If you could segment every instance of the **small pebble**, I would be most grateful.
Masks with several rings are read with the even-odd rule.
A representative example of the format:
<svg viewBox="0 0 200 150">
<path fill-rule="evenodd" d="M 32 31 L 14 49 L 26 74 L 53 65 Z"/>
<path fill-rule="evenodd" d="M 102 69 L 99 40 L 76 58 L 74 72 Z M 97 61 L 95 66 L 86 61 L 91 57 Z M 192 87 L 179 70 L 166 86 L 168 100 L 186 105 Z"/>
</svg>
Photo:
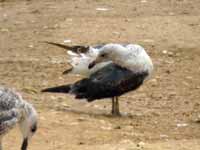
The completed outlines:
<svg viewBox="0 0 200 150">
<path fill-rule="evenodd" d="M 84 145 L 86 143 L 82 142 L 77 143 L 80 145 Z"/>
<path fill-rule="evenodd" d="M 176 125 L 178 126 L 176 127 L 185 127 L 189 125 L 185 123 L 180 123 Z"/>
<path fill-rule="evenodd" d="M 115 129 L 121 129 L 121 126 L 117 126 L 115 127 L 113 128 Z"/>
<path fill-rule="evenodd" d="M 67 39 L 62 42 L 66 43 L 70 43 L 73 42 L 69 39 Z"/>
<path fill-rule="evenodd" d="M 97 11 L 108 11 L 108 9 L 106 8 L 96 8 Z"/>
<path fill-rule="evenodd" d="M 141 143 L 140 141 L 137 145 L 137 147 L 139 147 L 143 148 L 145 144 L 145 143 L 141 141 Z"/>
<path fill-rule="evenodd" d="M 32 44 L 27 47 L 31 48 L 34 48 L 34 46 Z"/>
<path fill-rule="evenodd" d="M 163 134 L 161 134 L 160 137 L 163 138 L 168 138 L 170 136 Z"/>
<path fill-rule="evenodd" d="M 169 52 L 167 50 L 163 50 L 162 52 L 163 54 L 167 54 Z"/>
</svg>

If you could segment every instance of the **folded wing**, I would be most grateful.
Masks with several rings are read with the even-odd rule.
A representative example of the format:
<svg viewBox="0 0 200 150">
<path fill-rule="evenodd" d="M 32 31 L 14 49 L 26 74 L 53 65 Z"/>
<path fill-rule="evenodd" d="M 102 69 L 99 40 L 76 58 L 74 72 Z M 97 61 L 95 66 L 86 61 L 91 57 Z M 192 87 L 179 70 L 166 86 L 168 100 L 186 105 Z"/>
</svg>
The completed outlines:
<svg viewBox="0 0 200 150">
<path fill-rule="evenodd" d="M 60 91 L 64 93 L 70 93 L 74 95 L 78 99 L 87 99 L 88 101 L 92 101 L 97 99 L 108 98 L 116 96 L 119 96 L 127 92 L 137 89 L 143 82 L 145 78 L 148 74 L 147 72 L 135 73 L 119 66 L 112 63 L 108 65 L 107 65 L 93 74 L 88 78 L 83 79 L 69 86 L 69 85 L 64 86 L 54 87 L 54 91 Z M 51 89 L 53 88 L 49 88 L 49 90 L 45 88 L 45 92 L 52 92 Z"/>
<path fill-rule="evenodd" d="M 20 115 L 18 111 L 15 109 L 11 109 L 13 110 L 5 111 L 1 111 L 0 114 L 0 135 L 5 134 L 6 132 L 14 127 L 18 121 L 20 117 L 18 116 Z"/>
</svg>

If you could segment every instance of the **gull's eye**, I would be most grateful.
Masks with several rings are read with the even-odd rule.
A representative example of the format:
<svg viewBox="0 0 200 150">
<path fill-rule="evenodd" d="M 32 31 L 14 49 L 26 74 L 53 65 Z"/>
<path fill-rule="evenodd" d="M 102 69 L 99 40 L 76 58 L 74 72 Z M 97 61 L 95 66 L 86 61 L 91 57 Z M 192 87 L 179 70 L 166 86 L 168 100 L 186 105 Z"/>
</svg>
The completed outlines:
<svg viewBox="0 0 200 150">
<path fill-rule="evenodd" d="M 35 133 L 33 132 L 36 132 L 37 128 L 37 125 L 36 124 L 32 126 L 31 131 L 31 132 Z"/>
<path fill-rule="evenodd" d="M 107 55 L 105 54 L 101 54 L 101 57 L 105 57 Z"/>
</svg>

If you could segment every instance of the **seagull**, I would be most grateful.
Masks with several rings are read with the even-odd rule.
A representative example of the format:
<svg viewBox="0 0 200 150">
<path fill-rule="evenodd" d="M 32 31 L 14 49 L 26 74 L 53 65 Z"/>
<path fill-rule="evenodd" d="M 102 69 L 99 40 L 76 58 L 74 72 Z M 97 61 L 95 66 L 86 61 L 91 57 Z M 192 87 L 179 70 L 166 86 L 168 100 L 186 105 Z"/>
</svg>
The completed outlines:
<svg viewBox="0 0 200 150">
<path fill-rule="evenodd" d="M 153 64 L 150 57 L 146 52 L 144 48 L 139 45 L 133 44 L 129 44 L 125 45 L 110 43 L 112 44 L 105 44 L 104 46 L 100 47 L 98 53 L 94 59 L 94 60 L 90 62 L 87 66 L 89 70 L 93 69 L 97 65 L 103 63 L 108 63 L 87 77 L 83 79 L 72 84 L 65 85 L 49 88 L 42 90 L 42 92 L 68 93 L 75 95 L 75 98 L 80 99 L 87 99 L 88 102 L 105 98 L 112 98 L 112 109 L 111 113 L 116 116 L 120 116 L 118 97 L 128 92 L 135 90 L 141 86 L 145 80 L 151 76 L 153 69 Z"/>
<path fill-rule="evenodd" d="M 28 144 L 29 141 L 37 129 L 37 115 L 36 111 L 32 105 L 25 101 L 23 99 L 20 94 L 15 92 L 14 90 L 4 87 L 1 86 L 0 89 L 0 150 L 2 150 L 2 140 L 5 134 L 7 134 L 11 129 L 15 127 L 16 124 L 19 124 L 19 127 L 23 137 L 23 141 L 21 146 L 21 150 L 27 150 Z"/>
</svg>

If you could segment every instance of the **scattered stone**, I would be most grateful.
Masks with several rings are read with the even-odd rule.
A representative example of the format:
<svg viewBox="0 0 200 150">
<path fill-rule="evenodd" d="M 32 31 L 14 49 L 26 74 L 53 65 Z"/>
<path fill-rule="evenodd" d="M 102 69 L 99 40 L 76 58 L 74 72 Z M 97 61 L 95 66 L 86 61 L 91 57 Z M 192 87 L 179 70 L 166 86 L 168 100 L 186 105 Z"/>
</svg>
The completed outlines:
<svg viewBox="0 0 200 150">
<path fill-rule="evenodd" d="M 153 87 L 155 87 L 156 86 L 158 82 L 157 79 L 153 78 L 155 79 L 152 79 L 150 80 L 152 88 Z"/>
<path fill-rule="evenodd" d="M 108 11 L 110 9 L 106 8 L 96 8 L 97 11 Z"/>
<path fill-rule="evenodd" d="M 166 73 L 169 74 L 172 72 L 170 70 L 166 70 Z"/>
<path fill-rule="evenodd" d="M 200 123 L 200 115 L 197 115 L 197 118 L 195 120 L 196 123 Z"/>
<path fill-rule="evenodd" d="M 186 123 L 180 123 L 176 125 L 178 126 L 176 127 L 185 127 L 189 125 Z"/>
<path fill-rule="evenodd" d="M 121 126 L 115 126 L 114 129 L 121 129 Z"/>
<path fill-rule="evenodd" d="M 163 50 L 162 52 L 163 54 L 167 54 L 169 52 L 167 50 Z"/>
<path fill-rule="evenodd" d="M 27 47 L 31 48 L 34 48 L 34 45 L 31 44 Z"/>
<path fill-rule="evenodd" d="M 70 43 L 73 42 L 69 39 L 67 39 L 62 42 L 66 43 Z"/>
<path fill-rule="evenodd" d="M 161 133 L 160 138 L 168 138 L 170 136 L 163 134 L 162 135 Z"/>
<path fill-rule="evenodd" d="M 174 55 L 174 53 L 172 52 L 168 52 L 168 56 L 171 57 L 175 56 Z"/>
<path fill-rule="evenodd" d="M 84 145 L 86 143 L 82 142 L 77 143 L 80 145 Z"/>
<path fill-rule="evenodd" d="M 141 141 L 141 143 L 140 141 L 137 145 L 137 147 L 144 148 L 145 143 Z"/>
</svg>

